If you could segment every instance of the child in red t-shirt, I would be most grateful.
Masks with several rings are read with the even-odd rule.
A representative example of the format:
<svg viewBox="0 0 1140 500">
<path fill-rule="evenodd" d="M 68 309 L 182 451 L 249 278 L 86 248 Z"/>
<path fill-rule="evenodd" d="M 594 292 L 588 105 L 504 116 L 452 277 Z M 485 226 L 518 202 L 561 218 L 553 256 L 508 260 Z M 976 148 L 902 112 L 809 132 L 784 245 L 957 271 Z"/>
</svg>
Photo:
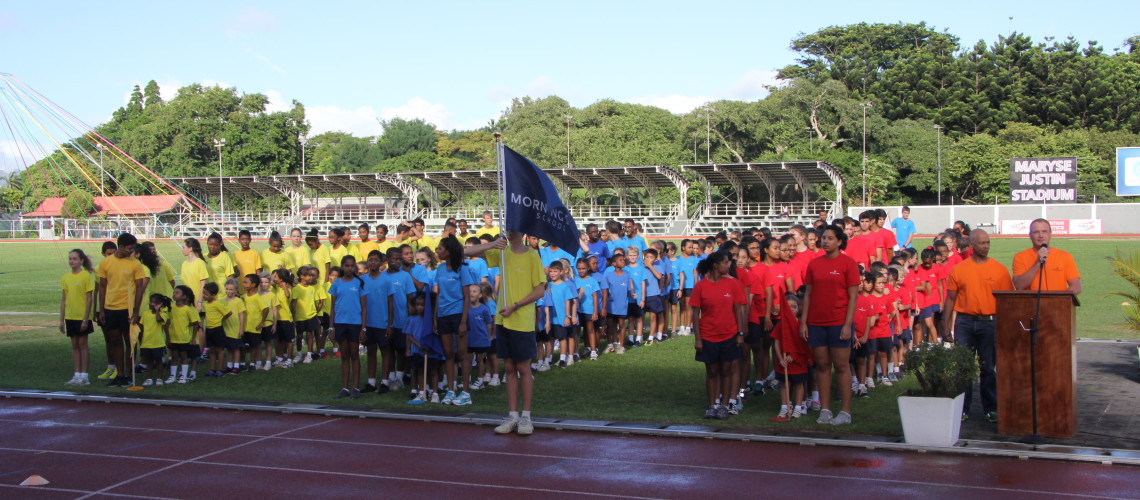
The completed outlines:
<svg viewBox="0 0 1140 500">
<path fill-rule="evenodd" d="M 869 336 L 870 349 L 875 354 L 872 363 L 878 363 L 880 377 L 878 383 L 885 386 L 894 385 L 887 376 L 889 354 L 892 349 L 891 326 L 897 315 L 897 305 L 892 290 L 888 289 L 886 283 L 887 279 L 885 270 L 881 273 L 877 273 L 873 287 L 872 296 L 876 301 L 876 319 Z M 868 367 L 868 377 L 864 382 L 870 389 L 875 387 L 874 376 L 874 369 Z"/>
<path fill-rule="evenodd" d="M 869 376 L 869 358 L 873 354 L 869 340 L 871 331 L 878 317 L 879 301 L 872 294 L 876 277 L 875 273 L 871 271 L 863 272 L 859 296 L 858 294 L 854 319 L 855 326 L 853 355 L 856 375 L 852 381 L 852 390 L 856 396 L 869 396 L 867 387 L 864 382 Z"/>
<path fill-rule="evenodd" d="M 774 343 L 777 362 L 775 366 L 776 375 L 786 375 L 788 383 L 781 385 L 782 405 L 777 419 L 800 418 L 807 412 L 807 402 L 804 397 L 807 383 L 809 380 L 808 369 L 812 362 L 812 352 L 806 341 L 799 333 L 799 298 L 790 294 L 781 300 L 782 315 L 779 322 L 771 334 Z M 793 401 L 803 403 L 793 405 Z"/>
</svg>

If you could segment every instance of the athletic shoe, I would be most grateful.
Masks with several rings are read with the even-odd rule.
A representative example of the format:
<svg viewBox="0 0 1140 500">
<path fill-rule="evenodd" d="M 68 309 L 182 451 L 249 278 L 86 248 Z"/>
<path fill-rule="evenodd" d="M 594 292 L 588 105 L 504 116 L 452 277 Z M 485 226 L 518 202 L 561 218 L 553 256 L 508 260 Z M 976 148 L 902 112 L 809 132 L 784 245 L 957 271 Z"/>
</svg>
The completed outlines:
<svg viewBox="0 0 1140 500">
<path fill-rule="evenodd" d="M 132 387 L 134 384 L 132 379 L 128 377 L 120 377 L 119 387 Z"/>
<path fill-rule="evenodd" d="M 302 363 L 306 364 L 310 364 L 313 360 L 313 358 L 312 353 L 305 353 L 304 359 L 303 359 Z"/>
<path fill-rule="evenodd" d="M 185 376 L 180 376 L 177 381 L 178 384 L 186 384 L 188 381 L 187 377 Z"/>
<path fill-rule="evenodd" d="M 853 395 L 857 397 L 869 397 L 868 386 L 861 384 L 853 391 Z"/>
<path fill-rule="evenodd" d="M 163 380 L 160 378 L 156 378 L 155 380 L 155 384 L 153 384 L 157 387 L 160 387 L 164 385 Z"/>
<path fill-rule="evenodd" d="M 426 403 L 426 397 L 422 394 L 418 394 L 408 401 L 407 404 L 412 405 L 422 405 Z"/>
<path fill-rule="evenodd" d="M 353 388 L 350 393 L 350 398 L 353 399 L 358 399 L 361 397 L 361 393 L 359 389 L 357 388 Z"/>
<path fill-rule="evenodd" d="M 566 361 L 566 365 L 567 367 L 571 366 L 575 363 L 578 362 L 578 356 L 576 353 L 575 355 L 568 357 Z"/>
<path fill-rule="evenodd" d="M 500 381 L 498 377 L 493 377 L 488 383 L 488 385 L 492 387 L 496 387 L 500 385 Z"/>
<path fill-rule="evenodd" d="M 655 339 L 651 338 L 648 338 L 644 343 L 645 346 L 650 346 L 656 343 Z"/>
<path fill-rule="evenodd" d="M 380 384 L 377 388 L 377 393 L 380 394 L 385 394 L 389 393 L 392 389 L 389 385 L 385 384 Z"/>
<path fill-rule="evenodd" d="M 98 376 L 97 375 L 97 379 L 104 380 L 113 379 L 117 376 L 117 372 L 116 368 L 112 367 L 107 369 L 103 373 Z"/>
<path fill-rule="evenodd" d="M 842 425 L 851 424 L 852 420 L 851 414 L 845 411 L 840 411 L 838 415 L 831 419 L 830 423 L 833 425 Z"/>
<path fill-rule="evenodd" d="M 727 405 L 722 405 L 717 407 L 716 419 L 721 420 L 725 420 L 729 418 L 729 410 Z"/>
<path fill-rule="evenodd" d="M 470 386 L 471 391 L 472 390 L 478 390 L 482 389 L 485 385 L 482 379 L 480 378 L 481 379 L 476 379 Z"/>
<path fill-rule="evenodd" d="M 400 380 L 391 380 L 389 383 L 390 388 L 394 390 L 399 390 L 405 387 L 406 383 Z"/>
<path fill-rule="evenodd" d="M 378 388 L 374 385 L 370 383 L 368 383 L 364 389 L 359 392 L 365 393 L 369 393 L 376 392 Z"/>
<path fill-rule="evenodd" d="M 550 364 L 544 361 L 542 361 L 538 363 L 537 371 L 541 372 L 545 372 L 550 370 Z"/>
<path fill-rule="evenodd" d="M 997 423 L 998 421 L 998 416 L 996 411 L 989 411 L 991 412 L 986 412 L 985 417 L 988 422 L 993 423 Z"/>
<path fill-rule="evenodd" d="M 304 353 L 299 352 L 292 358 L 294 362 L 295 363 L 299 363 L 305 358 Z"/>
<path fill-rule="evenodd" d="M 177 378 L 175 375 L 171 375 L 166 379 L 165 383 L 168 384 L 173 384 L 176 382 Z"/>
<path fill-rule="evenodd" d="M 455 392 L 449 390 L 444 397 L 441 404 L 447 405 L 451 405 L 455 403 L 456 397 Z"/>
<path fill-rule="evenodd" d="M 757 395 L 761 395 L 761 396 L 765 394 L 765 387 L 763 382 L 757 381 L 754 385 L 752 392 Z"/>
<path fill-rule="evenodd" d="M 747 393 L 746 389 L 740 389 L 738 392 L 738 400 L 743 401 L 747 395 Z"/>
<path fill-rule="evenodd" d="M 880 379 L 879 384 L 885 387 L 889 387 L 893 386 L 893 385 L 892 381 L 888 378 L 884 378 Z"/>
<path fill-rule="evenodd" d="M 90 382 L 88 378 L 86 377 L 80 377 L 78 380 L 76 385 L 83 386 L 89 386 Z"/>
<path fill-rule="evenodd" d="M 195 371 L 191 371 L 187 377 L 189 382 L 192 382 L 196 380 L 197 372 Z"/>
<path fill-rule="evenodd" d="M 567 367 L 567 363 L 565 360 L 561 360 L 561 358 L 557 364 L 558 367 L 562 368 L 566 368 Z"/>
<path fill-rule="evenodd" d="M 606 345 L 608 346 L 604 349 L 603 353 L 613 353 L 615 350 L 615 345 L 611 343 Z"/>
<path fill-rule="evenodd" d="M 236 368 L 230 368 L 225 371 L 225 375 L 230 376 L 238 375 L 240 369 Z"/>
<path fill-rule="evenodd" d="M 597 360 L 599 355 L 597 350 L 591 350 L 590 352 L 589 359 L 592 360 Z"/>
<path fill-rule="evenodd" d="M 439 396 L 438 392 L 432 392 L 430 402 L 435 404 L 439 404 L 441 402 Z"/>
<path fill-rule="evenodd" d="M 727 405 L 727 413 L 731 415 L 738 415 L 742 408 L 742 404 L 738 402 L 735 403 L 731 402 Z"/>
<path fill-rule="evenodd" d="M 79 385 L 79 383 L 80 377 L 74 375 L 71 379 L 64 383 L 64 385 L 70 386 Z"/>
<path fill-rule="evenodd" d="M 717 411 L 715 406 L 710 406 L 706 411 L 703 417 L 705 419 L 715 419 L 717 414 Z"/>
<path fill-rule="evenodd" d="M 288 369 L 288 368 L 292 368 L 294 365 L 292 359 L 286 358 L 283 363 L 282 367 Z M 266 367 L 266 370 L 268 370 L 268 367 Z"/>
<path fill-rule="evenodd" d="M 143 365 L 139 364 L 134 366 L 134 372 L 137 374 L 145 373 L 146 369 Z"/>
<path fill-rule="evenodd" d="M 508 434 L 518 429 L 519 425 L 519 419 L 514 418 L 510 417 L 505 417 L 502 421 L 498 426 L 493 429 L 496 434 Z"/>
<path fill-rule="evenodd" d="M 469 393 L 463 390 L 457 397 L 453 399 L 452 404 L 456 406 L 462 406 L 471 405 L 472 403 L 471 397 Z"/>
<path fill-rule="evenodd" d="M 290 366 L 287 364 L 292 362 L 289 360 L 284 360 L 286 361 L 282 361 L 280 365 L 276 365 L 280 368 L 287 368 Z M 271 366 L 269 363 L 265 363 L 261 369 L 263 371 L 269 371 L 271 370 Z"/>
<path fill-rule="evenodd" d="M 110 379 L 109 380 L 106 384 L 106 386 L 111 387 L 115 387 L 119 386 L 120 382 L 119 377 L 115 377 Z"/>
<path fill-rule="evenodd" d="M 829 409 L 824 409 L 820 411 L 820 415 L 815 422 L 818 424 L 831 424 L 833 418 L 832 413 Z"/>
<path fill-rule="evenodd" d="M 961 416 L 961 421 L 964 422 L 968 420 L 969 418 L 968 414 L 967 413 L 963 413 Z"/>
<path fill-rule="evenodd" d="M 519 420 L 517 428 L 517 433 L 520 435 L 529 435 L 533 434 L 534 428 L 533 423 L 531 417 L 527 416 L 522 416 Z"/>
<path fill-rule="evenodd" d="M 891 372 L 888 377 L 888 380 L 893 383 L 893 382 L 897 382 L 899 379 L 896 374 L 895 372 Z"/>
<path fill-rule="evenodd" d="M 792 419 L 796 419 L 801 418 L 804 414 L 803 407 L 797 405 L 792 408 L 794 409 L 793 410 L 791 416 Z"/>
<path fill-rule="evenodd" d="M 810 410 L 813 411 L 820 411 L 821 409 L 821 402 L 817 400 L 813 400 L 810 404 Z"/>
<path fill-rule="evenodd" d="M 154 385 L 154 381 L 155 380 L 147 378 L 141 385 L 145 387 L 149 387 Z"/>
<path fill-rule="evenodd" d="M 341 399 L 350 396 L 350 391 L 346 388 L 342 388 L 334 397 L 334 399 Z"/>
<path fill-rule="evenodd" d="M 616 354 L 622 355 L 625 354 L 626 350 L 624 346 L 617 346 L 615 350 Z"/>
<path fill-rule="evenodd" d="M 865 377 L 864 385 L 865 385 L 867 389 L 872 389 L 876 388 L 875 382 L 874 381 L 872 377 L 867 377 L 866 379 Z"/>
<path fill-rule="evenodd" d="M 789 417 L 789 411 L 788 407 L 782 405 L 778 413 L 777 418 L 782 419 L 790 418 Z"/>
</svg>

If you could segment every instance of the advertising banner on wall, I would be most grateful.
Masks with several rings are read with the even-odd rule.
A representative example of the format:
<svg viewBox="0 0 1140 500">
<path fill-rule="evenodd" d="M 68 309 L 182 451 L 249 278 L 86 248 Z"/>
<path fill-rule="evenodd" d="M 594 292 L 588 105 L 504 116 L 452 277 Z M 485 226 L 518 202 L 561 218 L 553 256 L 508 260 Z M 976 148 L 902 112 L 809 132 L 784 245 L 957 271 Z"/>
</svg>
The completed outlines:
<svg viewBox="0 0 1140 500">
<path fill-rule="evenodd" d="M 1057 157 L 1053 158 L 1011 158 L 1011 202 L 1024 204 L 1057 203 L 1071 203 L 1076 201 L 1077 193 L 1077 157 Z"/>
<path fill-rule="evenodd" d="M 1140 195 L 1140 147 L 1123 147 L 1117 149 L 1117 173 L 1116 192 L 1117 196 L 1133 196 Z"/>
<path fill-rule="evenodd" d="M 1078 235 L 1103 234 L 1103 219 L 1050 219 L 1052 235 Z M 1002 220 L 1000 224 L 1000 234 L 1007 235 L 1028 235 L 1031 220 Z"/>
</svg>

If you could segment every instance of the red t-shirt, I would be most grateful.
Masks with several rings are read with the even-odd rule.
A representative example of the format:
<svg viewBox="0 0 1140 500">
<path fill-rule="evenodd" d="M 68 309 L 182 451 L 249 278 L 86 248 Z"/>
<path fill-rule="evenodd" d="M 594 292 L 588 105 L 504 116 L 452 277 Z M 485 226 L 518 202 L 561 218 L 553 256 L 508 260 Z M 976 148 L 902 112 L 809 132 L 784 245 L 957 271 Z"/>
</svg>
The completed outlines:
<svg viewBox="0 0 1140 500">
<path fill-rule="evenodd" d="M 945 266 L 952 270 L 954 266 L 955 266 L 963 261 L 963 257 L 958 253 L 952 251 L 946 260 Z M 949 273 L 946 274 L 949 275 Z"/>
<path fill-rule="evenodd" d="M 783 311 L 778 322 L 770 335 L 774 339 L 778 341 L 783 352 L 793 358 L 786 369 L 777 360 L 773 365 L 778 374 L 802 374 L 807 373 L 808 368 L 812 363 L 813 356 L 811 348 L 799 333 L 800 326 L 798 318 L 790 313 L 790 308 L 786 307 L 786 299 L 781 297 L 778 303 Z"/>
<path fill-rule="evenodd" d="M 924 292 L 918 292 L 918 308 L 922 309 L 934 304 L 940 304 L 940 298 L 938 290 L 941 273 L 938 265 L 932 265 L 930 269 L 926 269 L 920 265 L 915 268 L 914 274 L 917 280 L 917 284 L 926 283 L 930 283 L 930 289 Z"/>
<path fill-rule="evenodd" d="M 786 280 L 789 270 L 787 263 L 781 262 L 775 262 L 767 268 L 767 280 L 766 285 L 772 287 L 773 298 L 773 310 L 769 313 L 774 316 L 779 313 L 779 299 L 785 296 L 787 292 Z"/>
<path fill-rule="evenodd" d="M 747 298 L 741 281 L 730 276 L 725 276 L 715 282 L 709 279 L 698 281 L 694 287 L 689 302 L 691 306 L 700 308 L 701 312 L 699 325 L 701 340 L 711 342 L 719 342 L 731 339 L 739 330 L 734 309 L 735 304 L 747 304 Z"/>
<path fill-rule="evenodd" d="M 800 284 L 806 274 L 808 264 L 818 256 L 817 254 L 809 250 L 806 250 L 802 252 L 797 252 L 790 263 L 799 271 L 799 280 Z"/>
<path fill-rule="evenodd" d="M 870 257 L 873 248 L 869 248 L 869 239 L 865 236 L 857 236 L 848 240 L 846 249 L 844 253 L 855 261 L 855 264 L 862 265 L 864 269 L 869 269 Z"/>
<path fill-rule="evenodd" d="M 891 336 L 890 332 L 889 321 L 891 310 L 894 300 L 888 289 L 884 295 L 877 297 L 871 296 L 875 305 L 875 309 L 878 319 L 874 326 L 872 327 L 869 338 L 874 339 L 883 338 L 887 338 Z"/>
<path fill-rule="evenodd" d="M 876 298 L 868 294 L 867 295 L 860 293 L 857 297 L 856 308 L 854 318 L 854 332 L 860 339 L 867 335 L 866 328 L 868 319 L 877 315 Z"/>
<path fill-rule="evenodd" d="M 811 286 L 810 305 L 809 315 L 805 319 L 809 325 L 826 326 L 842 325 L 845 320 L 848 303 L 848 288 L 860 284 L 859 272 L 855 262 L 850 256 L 840 255 L 834 258 L 822 257 L 811 260 L 804 283 Z"/>
<path fill-rule="evenodd" d="M 765 313 L 766 301 L 766 290 L 768 279 L 768 268 L 760 263 L 747 269 L 749 280 L 742 284 L 749 287 L 749 293 L 753 295 L 749 309 L 748 320 L 751 323 L 760 324 L 760 320 Z M 738 276 L 741 270 L 738 267 Z"/>
<path fill-rule="evenodd" d="M 881 247 L 883 250 L 883 259 L 884 263 L 889 263 L 891 258 L 894 256 L 894 246 L 898 243 L 895 235 L 890 229 L 883 228 L 875 234 L 880 235 Z"/>
</svg>

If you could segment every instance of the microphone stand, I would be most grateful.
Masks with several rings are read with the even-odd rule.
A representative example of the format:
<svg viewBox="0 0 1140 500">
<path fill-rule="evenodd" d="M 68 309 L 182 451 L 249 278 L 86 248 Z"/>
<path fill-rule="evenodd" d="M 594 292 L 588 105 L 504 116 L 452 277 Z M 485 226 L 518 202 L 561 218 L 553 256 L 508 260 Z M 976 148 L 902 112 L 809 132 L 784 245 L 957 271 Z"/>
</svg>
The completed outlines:
<svg viewBox="0 0 1140 500">
<path fill-rule="evenodd" d="M 1031 408 L 1033 433 L 1025 438 L 1024 442 L 1028 444 L 1044 444 L 1044 439 L 1038 432 L 1037 397 L 1036 352 L 1040 322 L 1041 302 L 1043 282 L 1043 278 L 1045 271 L 1045 261 L 1043 258 L 1040 263 L 1038 286 L 1036 297 L 1035 312 L 1029 331 L 1031 339 L 1031 350 L 1030 354 L 1031 368 L 1031 390 L 1032 410 Z"/>
</svg>

